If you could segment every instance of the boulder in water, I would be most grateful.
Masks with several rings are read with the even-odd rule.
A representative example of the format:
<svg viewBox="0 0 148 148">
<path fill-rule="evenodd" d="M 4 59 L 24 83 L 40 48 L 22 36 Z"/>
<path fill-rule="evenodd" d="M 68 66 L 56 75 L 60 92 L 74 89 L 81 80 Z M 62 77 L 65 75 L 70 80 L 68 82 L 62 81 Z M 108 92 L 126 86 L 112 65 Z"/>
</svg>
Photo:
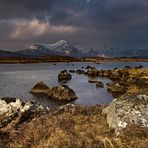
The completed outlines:
<svg viewBox="0 0 148 148">
<path fill-rule="evenodd" d="M 71 74 L 66 71 L 68 70 L 64 70 L 60 72 L 58 76 L 58 80 L 61 81 L 65 80 L 69 80 L 73 77 L 72 76 Z"/>
<path fill-rule="evenodd" d="M 94 67 L 89 67 L 87 71 L 88 76 L 90 76 L 94 77 L 98 76 L 98 70 Z"/>
<path fill-rule="evenodd" d="M 62 85 L 54 87 L 50 90 L 49 95 L 52 99 L 60 101 L 71 101 L 77 99 L 77 97 L 74 91 L 66 85 Z"/>
<path fill-rule="evenodd" d="M 38 83 L 32 88 L 30 92 L 33 94 L 40 95 L 48 95 L 48 93 L 50 89 L 44 82 L 40 82 Z"/>
</svg>

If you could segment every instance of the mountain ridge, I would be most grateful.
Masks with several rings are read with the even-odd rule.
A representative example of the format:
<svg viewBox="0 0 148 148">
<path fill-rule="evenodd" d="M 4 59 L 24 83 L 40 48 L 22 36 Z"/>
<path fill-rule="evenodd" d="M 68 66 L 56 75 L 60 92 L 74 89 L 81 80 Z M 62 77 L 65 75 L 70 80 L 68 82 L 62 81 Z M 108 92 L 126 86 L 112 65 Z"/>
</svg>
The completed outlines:
<svg viewBox="0 0 148 148">
<path fill-rule="evenodd" d="M 0 57 L 8 57 L 25 56 L 36 57 L 52 55 L 62 56 L 81 57 L 128 57 L 133 58 L 131 57 L 144 58 L 148 58 L 148 50 L 146 49 L 118 49 L 111 47 L 106 47 L 103 49 L 96 49 L 92 48 L 86 52 L 76 47 L 76 46 L 69 42 L 64 40 L 60 40 L 55 43 L 51 44 L 40 43 L 32 44 L 29 45 L 23 50 L 13 52 L 9 51 L 0 50 Z"/>
<path fill-rule="evenodd" d="M 27 47 L 25 47 L 27 48 L 21 51 L 16 52 L 23 55 L 28 55 L 41 56 L 50 55 L 48 54 L 55 55 L 61 55 L 66 56 L 64 55 L 73 56 L 78 56 L 76 55 L 80 54 L 79 48 L 78 50 L 74 45 L 73 45 L 66 41 L 62 40 L 58 41 L 58 42 L 51 44 L 40 43 L 36 44 L 32 44 Z"/>
</svg>

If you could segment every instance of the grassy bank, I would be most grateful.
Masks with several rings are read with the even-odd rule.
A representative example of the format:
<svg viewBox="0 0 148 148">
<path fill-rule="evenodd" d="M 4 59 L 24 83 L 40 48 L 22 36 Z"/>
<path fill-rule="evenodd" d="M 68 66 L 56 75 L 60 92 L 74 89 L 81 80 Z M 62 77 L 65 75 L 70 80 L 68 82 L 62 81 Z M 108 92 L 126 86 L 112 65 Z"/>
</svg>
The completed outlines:
<svg viewBox="0 0 148 148">
<path fill-rule="evenodd" d="M 1 139 L 1 147 L 10 147 L 15 148 L 30 147 L 34 148 L 49 147 L 55 148 L 62 147 L 66 147 L 73 148 L 77 147 L 98 148 L 102 148 L 127 147 L 127 146 L 132 148 L 137 147 L 145 147 L 148 143 L 148 133 L 146 128 L 141 128 L 132 126 L 125 129 L 119 137 L 114 133 L 114 129 L 110 129 L 107 124 L 105 116 L 102 113 L 103 106 L 95 106 L 91 107 L 81 106 L 75 106 L 67 105 L 65 107 L 53 110 L 37 118 L 36 117 L 31 121 L 23 125 L 16 130 L 18 131 L 13 131 L 8 135 L 6 141 Z M 3 137 L 5 140 L 4 134 Z"/>
</svg>

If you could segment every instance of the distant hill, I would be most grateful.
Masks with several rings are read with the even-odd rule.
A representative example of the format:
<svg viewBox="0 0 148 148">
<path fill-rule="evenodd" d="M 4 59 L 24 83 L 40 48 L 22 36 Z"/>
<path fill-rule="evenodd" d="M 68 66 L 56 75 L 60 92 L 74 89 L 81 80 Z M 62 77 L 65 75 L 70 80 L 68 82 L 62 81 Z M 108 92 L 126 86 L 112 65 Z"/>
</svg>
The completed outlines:
<svg viewBox="0 0 148 148">
<path fill-rule="evenodd" d="M 107 48 L 103 50 L 98 50 L 98 55 L 103 55 L 111 57 L 131 57 L 144 58 L 148 58 L 148 49 L 121 49 L 111 48 Z"/>
<path fill-rule="evenodd" d="M 95 49 L 91 48 L 91 49 L 87 51 L 79 49 L 74 45 L 64 40 L 61 40 L 57 42 L 52 44 L 43 44 L 45 43 L 32 44 L 28 46 L 23 50 L 17 51 L 16 52 L 4 51 L 0 50 L 0 57 L 33 57 L 50 56 L 54 55 L 58 56 L 62 56 L 77 57 L 125 57 L 144 58 L 148 58 L 148 49 L 119 49 L 108 47 L 106 47 L 102 49 Z"/>
<path fill-rule="evenodd" d="M 0 58 L 4 57 L 2 58 L 9 57 L 13 57 L 22 56 L 17 53 L 9 51 L 0 50 Z"/>
</svg>

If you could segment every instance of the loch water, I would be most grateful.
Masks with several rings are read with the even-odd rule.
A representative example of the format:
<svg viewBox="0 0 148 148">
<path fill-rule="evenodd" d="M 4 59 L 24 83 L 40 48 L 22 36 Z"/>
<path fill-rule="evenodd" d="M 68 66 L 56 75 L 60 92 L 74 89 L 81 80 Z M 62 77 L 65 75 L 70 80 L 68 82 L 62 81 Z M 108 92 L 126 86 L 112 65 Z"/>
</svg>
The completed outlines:
<svg viewBox="0 0 148 148">
<path fill-rule="evenodd" d="M 88 66 L 92 66 L 97 68 L 98 69 L 103 69 L 122 68 L 126 66 L 126 65 L 131 66 L 137 66 L 141 65 L 146 68 L 148 68 L 148 62 L 114 62 L 97 64 L 95 63 L 83 63 L 78 62 L 74 63 L 49 63 L 27 64 L 0 64 L 0 96 L 3 97 L 15 97 L 20 98 L 26 100 L 30 99 L 31 100 L 36 101 L 42 104 L 49 106 L 55 106 L 60 104 L 57 102 L 52 101 L 49 99 L 45 97 L 36 97 L 30 94 L 29 92 L 33 86 L 37 83 L 41 81 L 45 82 L 49 87 L 51 87 L 59 85 L 58 78 L 58 74 L 61 70 L 65 70 L 65 69 L 69 70 L 73 70 L 85 68 Z M 90 78 L 84 75 L 80 75 L 76 73 L 72 73 L 72 79 L 66 84 L 75 91 L 78 97 L 79 98 L 71 103 L 89 105 L 102 104 L 106 104 L 111 102 L 113 98 L 112 94 L 109 92 L 107 90 L 106 84 L 111 82 L 111 80 L 107 78 L 98 77 L 94 79 L 99 80 L 104 83 L 104 88 L 98 88 L 93 84 L 89 83 L 88 81 Z"/>
</svg>

